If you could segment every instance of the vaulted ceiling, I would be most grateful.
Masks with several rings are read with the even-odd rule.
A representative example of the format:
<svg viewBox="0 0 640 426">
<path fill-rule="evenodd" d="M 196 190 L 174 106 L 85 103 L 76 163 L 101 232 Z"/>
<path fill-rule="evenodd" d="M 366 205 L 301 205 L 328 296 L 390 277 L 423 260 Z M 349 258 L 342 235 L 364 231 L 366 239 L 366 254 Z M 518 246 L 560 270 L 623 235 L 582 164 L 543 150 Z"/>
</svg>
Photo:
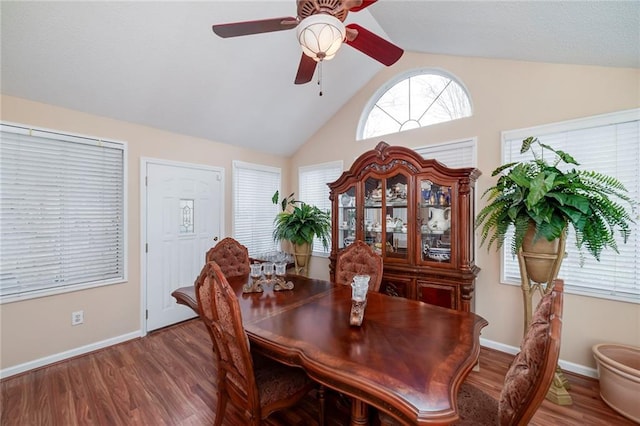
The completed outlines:
<svg viewBox="0 0 640 426">
<path fill-rule="evenodd" d="M 283 155 L 291 155 L 384 66 L 348 46 L 342 47 L 335 58 L 322 66 L 323 97 L 315 81 L 305 85 L 292 84 L 301 55 L 294 30 L 223 39 L 212 34 L 211 24 L 297 15 L 295 1 L 113 2 L 1 1 L 1 93 L 188 135 Z M 640 68 L 640 1 L 405 1 L 381 0 L 361 11 L 349 14 L 346 23 L 355 22 L 409 51 L 427 53 L 549 62 Z"/>
</svg>

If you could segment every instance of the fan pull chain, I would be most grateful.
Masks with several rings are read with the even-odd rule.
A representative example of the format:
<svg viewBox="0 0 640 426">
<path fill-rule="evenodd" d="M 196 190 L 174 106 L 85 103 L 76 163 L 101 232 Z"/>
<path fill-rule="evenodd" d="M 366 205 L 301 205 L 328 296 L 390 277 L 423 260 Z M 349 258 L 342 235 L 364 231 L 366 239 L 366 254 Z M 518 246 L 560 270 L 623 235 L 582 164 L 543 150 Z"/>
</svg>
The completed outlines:
<svg viewBox="0 0 640 426">
<path fill-rule="evenodd" d="M 322 81 L 322 67 L 323 61 L 319 61 L 318 68 L 318 81 L 317 83 L 320 87 L 319 96 L 323 96 Z"/>
</svg>

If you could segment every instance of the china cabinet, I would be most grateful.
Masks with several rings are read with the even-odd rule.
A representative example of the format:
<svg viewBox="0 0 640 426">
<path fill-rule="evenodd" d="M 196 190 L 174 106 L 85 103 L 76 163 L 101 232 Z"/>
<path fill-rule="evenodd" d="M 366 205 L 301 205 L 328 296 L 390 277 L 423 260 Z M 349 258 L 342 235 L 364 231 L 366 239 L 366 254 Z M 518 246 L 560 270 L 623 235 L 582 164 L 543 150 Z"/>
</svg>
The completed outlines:
<svg viewBox="0 0 640 426">
<path fill-rule="evenodd" d="M 475 182 L 481 171 L 474 168 L 448 168 L 434 159 L 425 159 L 411 149 L 380 142 L 374 149 L 363 153 L 339 179 L 329 185 L 332 208 L 332 248 L 330 256 L 330 273 L 333 281 L 337 254 L 356 240 L 362 240 L 383 257 L 384 267 L 381 292 L 391 295 L 414 299 L 449 308 L 469 311 L 479 268 L 475 265 L 474 252 Z"/>
</svg>

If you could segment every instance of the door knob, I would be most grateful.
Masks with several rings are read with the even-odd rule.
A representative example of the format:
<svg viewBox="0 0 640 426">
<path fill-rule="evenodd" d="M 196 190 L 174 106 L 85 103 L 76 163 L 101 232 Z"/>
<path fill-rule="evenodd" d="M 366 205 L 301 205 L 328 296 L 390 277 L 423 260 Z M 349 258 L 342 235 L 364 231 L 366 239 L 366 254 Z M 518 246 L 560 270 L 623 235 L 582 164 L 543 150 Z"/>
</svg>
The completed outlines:
<svg viewBox="0 0 640 426">
<path fill-rule="evenodd" d="M 213 239 L 213 241 L 218 241 L 218 236 L 215 236 Z"/>
</svg>

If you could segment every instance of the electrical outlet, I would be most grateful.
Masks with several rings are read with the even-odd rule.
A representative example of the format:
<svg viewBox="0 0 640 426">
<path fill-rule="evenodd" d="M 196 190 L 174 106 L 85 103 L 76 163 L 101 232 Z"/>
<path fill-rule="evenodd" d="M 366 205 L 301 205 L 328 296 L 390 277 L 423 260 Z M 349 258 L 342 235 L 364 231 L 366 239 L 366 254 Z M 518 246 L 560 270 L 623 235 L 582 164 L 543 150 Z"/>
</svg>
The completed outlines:
<svg viewBox="0 0 640 426">
<path fill-rule="evenodd" d="M 84 320 L 84 311 L 81 310 L 79 311 L 72 312 L 71 317 L 71 325 L 73 326 L 83 324 Z"/>
</svg>

